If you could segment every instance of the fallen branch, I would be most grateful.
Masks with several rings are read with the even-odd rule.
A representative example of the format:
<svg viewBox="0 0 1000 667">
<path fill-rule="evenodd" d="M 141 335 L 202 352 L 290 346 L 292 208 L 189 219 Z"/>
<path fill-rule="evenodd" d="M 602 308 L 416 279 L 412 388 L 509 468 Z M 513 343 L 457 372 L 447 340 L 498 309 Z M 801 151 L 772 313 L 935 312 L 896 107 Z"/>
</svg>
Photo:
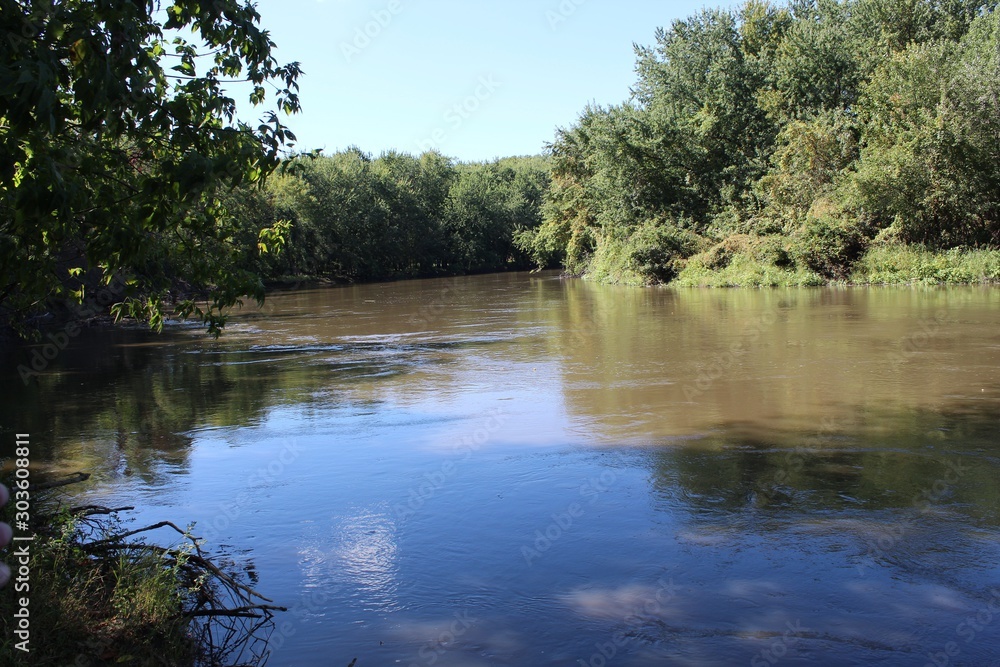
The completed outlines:
<svg viewBox="0 0 1000 667">
<path fill-rule="evenodd" d="M 162 521 L 155 524 L 109 537 L 104 539 L 95 541 L 90 543 L 91 547 L 105 543 L 119 542 L 125 538 L 144 532 L 155 530 L 162 527 L 170 527 L 182 535 L 188 536 L 186 532 L 178 527 L 170 521 Z"/>
<path fill-rule="evenodd" d="M 187 553 L 179 550 L 141 543 L 118 543 L 111 538 L 82 545 L 85 551 L 89 551 L 97 549 L 106 550 L 122 549 L 127 550 L 145 550 L 176 559 L 181 559 L 192 565 L 207 570 L 228 586 L 242 591 L 246 594 L 270 602 L 274 602 L 269 598 L 265 597 L 253 589 L 237 581 L 205 557 L 195 553 Z M 140 529 L 135 531 L 130 531 L 130 535 L 141 532 L 147 529 Z M 160 525 L 146 527 L 152 529 Z"/>
<path fill-rule="evenodd" d="M 78 518 L 82 518 L 97 515 L 107 515 L 122 511 L 135 510 L 134 506 L 128 506 L 115 508 L 111 508 L 95 505 L 84 505 L 70 508 L 69 513 Z"/>
<path fill-rule="evenodd" d="M 262 615 L 252 612 L 267 611 L 288 611 L 287 607 L 272 605 L 248 605 L 241 607 L 228 609 L 206 610 L 202 610 L 186 612 L 185 616 L 192 617 L 215 616 L 224 616 L 228 617 L 239 616 L 254 618 L 260 618 Z"/>
<path fill-rule="evenodd" d="M 62 480 L 32 484 L 28 486 L 28 491 L 39 491 L 68 485 L 85 481 L 91 477 L 90 473 L 76 472 L 71 476 Z"/>
</svg>

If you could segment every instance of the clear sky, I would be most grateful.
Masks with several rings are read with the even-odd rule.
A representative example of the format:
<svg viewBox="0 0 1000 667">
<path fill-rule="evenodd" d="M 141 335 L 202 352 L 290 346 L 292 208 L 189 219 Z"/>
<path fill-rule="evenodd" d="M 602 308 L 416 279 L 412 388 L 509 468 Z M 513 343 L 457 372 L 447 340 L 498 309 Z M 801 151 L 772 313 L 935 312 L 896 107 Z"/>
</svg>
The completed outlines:
<svg viewBox="0 0 1000 667">
<path fill-rule="evenodd" d="M 279 62 L 299 61 L 305 72 L 300 81 L 303 113 L 284 121 L 298 137 L 296 149 L 334 151 L 354 144 L 375 155 L 390 149 L 416 153 L 431 147 L 460 160 L 485 160 L 504 156 L 540 153 L 557 127 L 571 125 L 588 102 L 610 104 L 624 101 L 634 80 L 634 43 L 652 44 L 655 28 L 700 10 L 706 3 L 698 1 L 613 0 L 257 0 L 263 26 L 272 32 Z M 722 0 L 706 6 L 735 6 L 738 2 Z"/>
</svg>

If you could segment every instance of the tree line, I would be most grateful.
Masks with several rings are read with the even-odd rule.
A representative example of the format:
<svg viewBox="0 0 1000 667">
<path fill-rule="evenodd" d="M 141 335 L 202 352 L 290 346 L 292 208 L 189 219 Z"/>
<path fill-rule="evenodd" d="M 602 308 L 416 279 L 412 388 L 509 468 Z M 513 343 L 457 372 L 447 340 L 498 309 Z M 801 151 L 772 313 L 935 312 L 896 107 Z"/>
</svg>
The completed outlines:
<svg viewBox="0 0 1000 667">
<path fill-rule="evenodd" d="M 543 204 L 543 224 L 519 241 L 540 265 L 563 264 L 570 272 L 620 282 L 708 284 L 723 273 L 721 284 L 816 284 L 832 280 L 871 277 L 879 263 L 918 253 L 954 259 L 1000 247 L 1000 29 L 992 0 L 794 0 L 786 5 L 750 0 L 734 10 L 706 9 L 656 32 L 655 45 L 637 48 L 637 77 L 631 98 L 620 105 L 587 107 L 574 125 L 559 130 L 551 146 L 552 186 Z M 993 252 L 983 266 L 943 278 L 1000 279 L 1000 258 Z"/>
<path fill-rule="evenodd" d="M 239 188 L 228 195 L 227 208 L 244 227 L 241 243 L 248 247 L 256 242 L 256 229 L 285 226 L 280 251 L 255 255 L 253 269 L 267 280 L 327 279 L 340 282 L 419 277 L 532 268 L 531 256 L 514 243 L 519 236 L 541 224 L 541 205 L 549 183 L 549 162 L 543 157 L 515 157 L 475 163 L 460 163 L 431 150 L 418 156 L 390 151 L 375 158 L 355 147 L 334 154 L 298 156 L 286 162 L 263 188 Z"/>
<path fill-rule="evenodd" d="M 646 284 L 820 284 L 833 280 L 889 282 L 918 278 L 953 281 L 1000 280 L 1000 30 L 993 0 L 750 0 L 735 9 L 707 9 L 656 31 L 654 45 L 638 47 L 632 97 L 619 105 L 586 107 L 575 124 L 558 130 L 545 155 L 463 164 L 437 153 L 370 155 L 354 147 L 328 156 L 294 154 L 294 139 L 277 114 L 298 112 L 299 63 L 278 64 L 254 6 L 220 0 L 207 9 L 192 0 L 173 0 L 156 13 L 156 3 L 79 0 L 54 5 L 23 0 L 0 0 L 0 326 L 28 329 L 55 311 L 110 299 L 114 315 L 140 318 L 159 328 L 166 314 L 200 317 L 217 334 L 229 308 L 248 296 L 261 301 L 266 281 L 308 278 L 354 281 L 555 266 L 599 280 Z M 256 126 L 237 119 L 238 102 L 225 88 L 233 78 L 249 82 L 251 106 L 270 105 Z"/>
</svg>

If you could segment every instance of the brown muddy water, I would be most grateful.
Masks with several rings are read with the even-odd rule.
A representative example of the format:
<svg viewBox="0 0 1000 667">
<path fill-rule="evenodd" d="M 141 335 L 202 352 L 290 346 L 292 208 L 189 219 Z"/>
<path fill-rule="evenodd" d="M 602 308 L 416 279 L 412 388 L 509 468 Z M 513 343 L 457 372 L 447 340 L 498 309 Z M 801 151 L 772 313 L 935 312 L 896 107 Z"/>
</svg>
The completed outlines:
<svg viewBox="0 0 1000 667">
<path fill-rule="evenodd" d="M 273 295 L 262 310 L 243 310 L 218 342 L 189 326 L 173 324 L 159 337 L 140 330 L 85 331 L 25 386 L 12 366 L 5 371 L 0 422 L 6 447 L 15 432 L 31 432 L 35 465 L 48 471 L 92 471 L 76 499 L 110 505 L 135 504 L 137 522 L 194 522 L 208 549 L 234 560 L 261 592 L 288 608 L 272 633 L 270 665 L 437 665 L 915 665 L 1000 666 L 1000 289 L 983 287 L 842 289 L 688 290 L 611 287 L 524 273 L 293 291 Z"/>
</svg>

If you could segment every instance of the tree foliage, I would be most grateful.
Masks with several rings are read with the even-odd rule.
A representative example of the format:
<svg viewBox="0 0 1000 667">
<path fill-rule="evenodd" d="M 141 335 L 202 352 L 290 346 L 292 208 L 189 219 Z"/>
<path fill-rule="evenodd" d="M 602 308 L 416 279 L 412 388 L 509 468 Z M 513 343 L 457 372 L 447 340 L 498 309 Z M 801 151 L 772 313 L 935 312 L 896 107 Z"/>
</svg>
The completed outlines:
<svg viewBox="0 0 1000 667">
<path fill-rule="evenodd" d="M 13 323 L 101 293 L 118 312 L 160 325 L 172 300 L 177 314 L 200 316 L 214 333 L 245 294 L 261 300 L 265 280 L 308 277 L 352 281 L 561 265 L 573 273 L 636 283 L 668 282 L 686 271 L 725 269 L 738 257 L 793 275 L 802 283 L 846 278 L 870 250 L 910 243 L 932 251 L 1000 246 L 1000 40 L 993 0 L 751 0 L 734 10 L 704 10 L 656 31 L 653 45 L 636 47 L 636 80 L 631 98 L 616 106 L 588 106 L 573 125 L 559 129 L 546 157 L 511 158 L 484 163 L 458 163 L 436 152 L 372 156 L 355 147 L 327 156 L 284 156 L 293 138 L 276 114 L 297 112 L 298 64 L 278 65 L 254 7 L 238 0 L 149 2 L 0 0 L 0 315 Z M 244 90 L 251 106 L 274 104 L 256 124 L 241 118 L 233 89 Z"/>
<path fill-rule="evenodd" d="M 558 257 L 570 271 L 630 282 L 666 282 L 696 256 L 697 267 L 715 266 L 717 249 L 778 248 L 781 252 L 763 253 L 805 280 L 848 277 L 851 267 L 873 244 L 908 243 L 934 248 L 1000 246 L 1000 181 L 998 171 L 998 30 L 992 0 L 794 0 L 786 5 L 750 0 L 736 10 L 705 10 L 656 31 L 654 46 L 637 47 L 637 78 L 631 98 L 619 106 L 587 107 L 573 126 L 559 130 L 551 148 L 554 175 L 538 231 L 521 241 L 540 264 Z"/>
<path fill-rule="evenodd" d="M 143 317 L 156 327 L 163 321 L 165 298 L 174 295 L 180 315 L 198 314 L 216 333 L 224 320 L 221 310 L 247 295 L 263 298 L 261 278 L 253 269 L 259 247 L 234 242 L 241 228 L 223 203 L 228 189 L 260 182 L 278 166 L 283 146 L 294 138 L 279 121 L 277 112 L 291 113 L 300 109 L 297 94 L 298 63 L 280 65 L 272 55 L 273 44 L 253 6 L 234 0 L 176 0 L 162 5 L 154 1 L 70 0 L 56 3 L 39 0 L 0 0 L 0 245 L 0 306 L 7 321 L 21 322 L 34 313 L 59 303 L 81 303 L 89 293 L 114 284 L 118 314 Z M 252 107 L 272 102 L 277 110 L 267 111 L 256 124 L 240 118 L 236 99 L 228 92 L 237 81 Z M 280 244 L 280 227 L 255 230 L 263 246 Z"/>
<path fill-rule="evenodd" d="M 285 220 L 290 226 L 286 247 L 278 257 L 268 257 L 260 268 L 269 279 L 316 278 L 345 281 L 399 278 L 503 270 L 533 266 L 527 252 L 515 244 L 515 239 L 531 234 L 541 221 L 541 203 L 549 185 L 548 160 L 538 157 L 511 158 L 485 163 L 458 163 L 434 151 L 417 156 L 389 151 L 376 158 L 356 147 L 327 156 L 301 156 L 289 161 L 283 173 L 270 179 L 264 190 L 244 189 L 235 192 L 236 206 L 247 215 L 245 226 L 251 230 Z"/>
</svg>

